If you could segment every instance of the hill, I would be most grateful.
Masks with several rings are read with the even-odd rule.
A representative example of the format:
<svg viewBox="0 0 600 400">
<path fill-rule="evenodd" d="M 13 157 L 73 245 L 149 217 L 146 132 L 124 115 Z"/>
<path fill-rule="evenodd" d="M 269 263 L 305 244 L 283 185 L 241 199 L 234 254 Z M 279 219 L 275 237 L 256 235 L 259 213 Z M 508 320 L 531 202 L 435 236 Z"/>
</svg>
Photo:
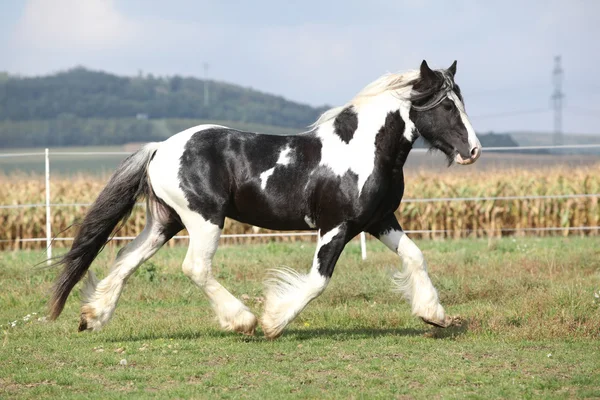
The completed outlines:
<svg viewBox="0 0 600 400">
<path fill-rule="evenodd" d="M 286 100 L 282 97 L 263 93 L 252 89 L 226 83 L 177 76 L 171 77 L 155 77 L 151 75 L 132 77 L 123 77 L 80 67 L 48 76 L 23 78 L 9 76 L 0 80 L 0 120 L 20 121 L 53 119 L 65 114 L 81 118 L 124 118 L 140 116 L 144 118 L 188 118 L 247 122 L 286 127 L 302 127 L 314 121 L 324 109 Z M 204 95 L 205 84 L 209 95 L 206 103 Z"/>
<path fill-rule="evenodd" d="M 316 108 L 252 89 L 226 83 L 179 76 L 167 77 L 155 77 L 151 75 L 132 77 L 124 77 L 78 67 L 67 71 L 40 77 L 22 77 L 0 74 L 0 136 L 5 147 L 44 146 L 98 144 L 120 144 L 132 141 L 144 141 L 161 139 L 180 130 L 187 121 L 225 121 L 241 129 L 266 126 L 268 131 L 279 131 L 273 127 L 302 129 L 317 119 L 326 107 Z M 205 99 L 205 88 L 208 95 Z"/>
</svg>

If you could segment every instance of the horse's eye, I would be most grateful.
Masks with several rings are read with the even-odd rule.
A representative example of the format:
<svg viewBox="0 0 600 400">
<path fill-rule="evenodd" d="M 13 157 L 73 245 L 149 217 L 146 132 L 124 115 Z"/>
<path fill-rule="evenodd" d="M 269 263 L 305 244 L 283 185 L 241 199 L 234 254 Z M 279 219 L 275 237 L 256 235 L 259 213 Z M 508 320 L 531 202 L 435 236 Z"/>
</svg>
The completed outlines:
<svg viewBox="0 0 600 400">
<path fill-rule="evenodd" d="M 451 111 L 453 107 L 453 104 L 449 102 L 444 102 L 443 105 L 444 110 L 449 111 Z"/>
</svg>

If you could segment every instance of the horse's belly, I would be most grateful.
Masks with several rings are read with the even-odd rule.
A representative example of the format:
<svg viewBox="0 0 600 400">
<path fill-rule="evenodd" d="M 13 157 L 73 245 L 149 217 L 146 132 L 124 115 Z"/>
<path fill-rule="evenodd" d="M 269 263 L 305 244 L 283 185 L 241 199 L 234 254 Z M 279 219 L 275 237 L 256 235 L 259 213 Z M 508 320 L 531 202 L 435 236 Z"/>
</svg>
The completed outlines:
<svg viewBox="0 0 600 400">
<path fill-rule="evenodd" d="M 238 190 L 234 194 L 232 203 L 227 211 L 227 216 L 239 221 L 268 229 L 279 230 L 304 230 L 314 228 L 314 226 L 309 226 L 310 218 L 307 214 L 306 200 L 295 191 L 265 191 L 256 185 L 248 184 Z"/>
<path fill-rule="evenodd" d="M 269 218 L 269 216 L 265 216 L 262 218 L 257 214 L 250 214 L 244 215 L 241 214 L 237 215 L 228 215 L 228 217 L 240 222 L 245 223 L 259 227 L 272 230 L 288 231 L 295 230 L 307 230 L 314 229 L 307 224 L 304 220 L 294 219 L 285 219 Z"/>
</svg>

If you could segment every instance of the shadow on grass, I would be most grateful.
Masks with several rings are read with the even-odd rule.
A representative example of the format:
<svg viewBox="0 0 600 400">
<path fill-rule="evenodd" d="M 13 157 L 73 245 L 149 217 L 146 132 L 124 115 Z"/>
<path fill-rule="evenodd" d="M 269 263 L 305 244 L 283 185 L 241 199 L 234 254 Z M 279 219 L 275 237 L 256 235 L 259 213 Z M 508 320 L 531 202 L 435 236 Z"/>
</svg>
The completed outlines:
<svg viewBox="0 0 600 400">
<path fill-rule="evenodd" d="M 246 336 L 230 332 L 222 331 L 214 329 L 200 330 L 196 331 L 184 330 L 173 332 L 156 331 L 133 333 L 127 336 L 121 335 L 116 335 L 106 338 L 106 342 L 131 342 L 162 339 L 167 340 L 173 339 L 174 340 L 201 340 L 207 338 L 225 338 L 237 337 L 246 341 L 255 341 L 262 338 L 259 336 Z"/>
<path fill-rule="evenodd" d="M 469 324 L 469 320 L 464 320 L 458 325 L 454 325 L 447 328 L 433 328 L 424 335 L 434 339 L 447 339 L 452 340 L 458 337 L 462 336 L 468 332 Z"/>
<path fill-rule="evenodd" d="M 464 321 L 463 325 L 446 328 L 425 328 L 421 329 L 409 328 L 371 328 L 367 327 L 345 328 L 336 327 L 313 329 L 289 329 L 285 331 L 281 339 L 287 341 L 304 341 L 322 338 L 334 338 L 338 341 L 385 337 L 415 337 L 420 336 L 438 339 L 454 339 L 463 335 L 468 331 L 468 322 Z M 246 336 L 230 332 L 226 332 L 214 329 L 207 329 L 197 331 L 183 330 L 176 332 L 163 332 L 159 331 L 147 332 L 142 332 L 128 336 L 118 335 L 105 339 L 109 342 L 143 341 L 148 340 L 166 339 L 189 340 L 201 340 L 205 338 L 221 338 L 229 340 L 236 338 L 245 342 L 256 342 L 271 341 L 264 338 L 260 329 L 255 336 Z"/>
<path fill-rule="evenodd" d="M 400 328 L 370 328 L 366 327 L 350 328 L 341 328 L 331 327 L 333 328 L 307 329 L 289 329 L 284 332 L 284 336 L 292 338 L 299 341 L 308 340 L 319 338 L 334 338 L 337 340 L 350 340 L 360 338 L 372 338 L 388 336 L 420 336 L 426 333 L 428 329 Z"/>
</svg>

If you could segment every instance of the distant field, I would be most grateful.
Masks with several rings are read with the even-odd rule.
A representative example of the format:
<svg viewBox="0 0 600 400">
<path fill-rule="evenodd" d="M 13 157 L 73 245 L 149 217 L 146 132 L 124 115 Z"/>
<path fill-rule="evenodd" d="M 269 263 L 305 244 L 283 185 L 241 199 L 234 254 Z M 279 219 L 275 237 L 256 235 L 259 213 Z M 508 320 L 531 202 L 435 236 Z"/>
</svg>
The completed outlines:
<svg viewBox="0 0 600 400">
<path fill-rule="evenodd" d="M 110 175 L 119 164 L 121 160 L 125 158 L 125 155 L 74 155 L 64 156 L 51 154 L 54 152 L 118 152 L 131 151 L 131 146 L 90 146 L 88 147 L 77 147 L 55 148 L 50 149 L 50 169 L 53 176 L 60 175 L 65 176 L 81 174 L 89 174 L 101 176 Z M 41 153 L 37 155 L 22 157 L 0 157 L 0 174 L 9 175 L 17 174 L 34 175 L 43 175 L 45 172 L 44 148 L 22 148 L 18 149 L 2 150 L 0 154 L 29 153 Z"/>
<path fill-rule="evenodd" d="M 245 398 L 254 399 L 315 398 L 323 399 L 420 398 L 600 398 L 600 299 L 594 296 L 600 292 L 600 249 L 597 238 L 510 238 L 499 240 L 419 241 L 429 263 L 429 271 L 449 314 L 462 316 L 463 325 L 445 330 L 429 327 L 410 315 L 409 306 L 390 290 L 389 272 L 399 265 L 398 257 L 375 241 L 369 244 L 369 260 L 361 262 L 359 246 L 352 244 L 343 252 L 328 290 L 305 310 L 278 341 L 266 341 L 261 335 L 246 337 L 220 331 L 206 299 L 180 270 L 186 248 L 163 249 L 130 278 L 113 321 L 99 333 L 77 333 L 79 295 L 72 295 L 62 316 L 54 323 L 44 321 L 49 288 L 56 275 L 56 270 L 31 270 L 31 266 L 43 259 L 43 252 L 0 252 L 0 398 L 40 399 L 45 398 Z M 312 259 L 314 244 L 226 245 L 217 252 L 213 270 L 220 281 L 259 315 L 262 309 L 262 282 L 267 268 L 286 266 L 305 272 Z M 108 248 L 92 268 L 103 277 L 117 249 Z"/>
<path fill-rule="evenodd" d="M 541 169 L 560 166 L 571 167 L 589 166 L 600 161 L 600 150 L 595 154 L 576 155 L 572 154 L 544 154 L 540 155 L 511 153 L 486 153 L 484 148 L 484 153 L 477 163 L 469 167 L 453 166 L 449 169 L 445 158 L 440 152 L 426 153 L 416 151 L 410 154 L 405 169 L 406 173 L 425 171 L 444 173 L 461 174 L 469 173 L 473 170 L 490 170 L 490 171 L 522 168 L 527 169 Z M 70 176 L 79 174 L 110 175 L 125 156 L 121 155 L 53 155 L 52 152 L 112 152 L 133 151 L 137 146 L 132 144 L 123 146 L 106 146 L 50 148 L 50 166 L 52 175 Z M 44 155 L 35 156 L 8 158 L 0 158 L 0 174 L 8 175 L 17 173 L 38 175 L 44 173 Z M 37 148 L 27 148 L 23 149 L 0 150 L 0 154 L 13 153 L 43 153 L 45 149 Z"/>
<path fill-rule="evenodd" d="M 526 170 L 546 170 L 550 168 L 555 169 L 562 167 L 568 168 L 581 167 L 587 167 L 600 162 L 600 148 L 597 154 L 588 154 L 584 155 L 570 154 L 521 154 L 517 152 L 486 152 L 484 147 L 484 152 L 480 158 L 476 163 L 469 166 L 461 166 L 455 164 L 448 168 L 446 158 L 440 152 L 432 153 L 414 152 L 410 154 L 404 169 L 407 174 L 424 171 L 458 175 L 459 176 L 466 176 L 476 171 L 487 171 L 492 172 L 496 171 L 517 170 L 521 169 Z"/>
</svg>

